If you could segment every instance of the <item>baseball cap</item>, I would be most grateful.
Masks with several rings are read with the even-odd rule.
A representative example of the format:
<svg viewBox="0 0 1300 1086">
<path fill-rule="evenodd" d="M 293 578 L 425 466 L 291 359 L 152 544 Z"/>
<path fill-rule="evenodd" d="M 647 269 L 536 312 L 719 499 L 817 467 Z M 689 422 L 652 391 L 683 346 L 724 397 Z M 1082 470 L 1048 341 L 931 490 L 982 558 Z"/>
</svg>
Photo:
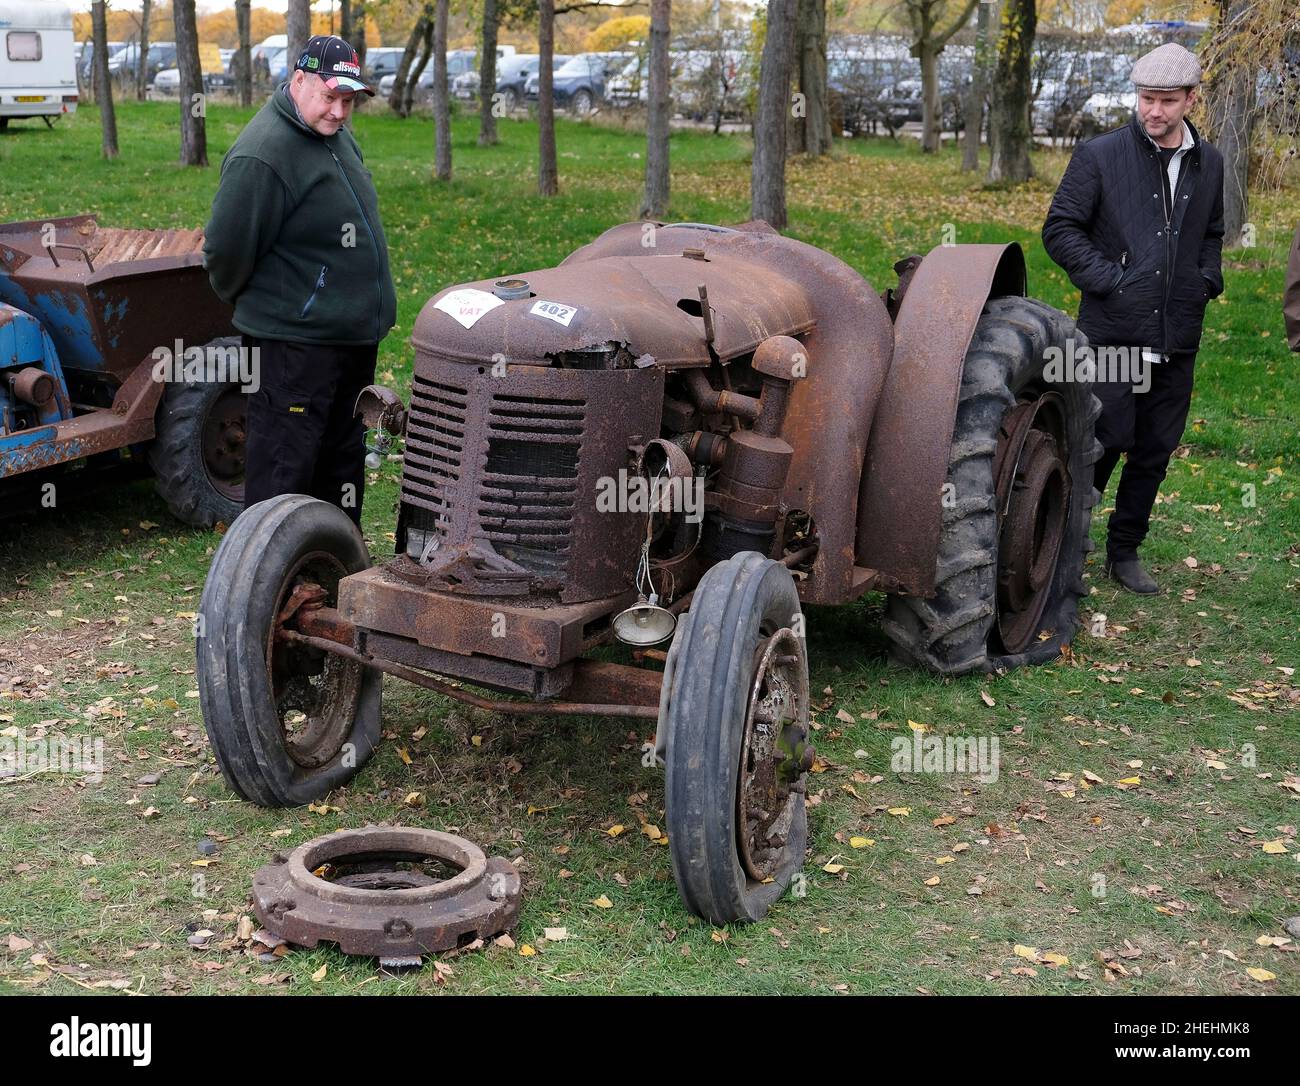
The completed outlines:
<svg viewBox="0 0 1300 1086">
<path fill-rule="evenodd" d="M 332 90 L 361 91 L 373 97 L 375 92 L 363 82 L 360 60 L 356 50 L 348 43 L 335 35 L 316 35 L 309 38 L 295 66 L 295 70 L 302 70 L 319 75 Z"/>
</svg>

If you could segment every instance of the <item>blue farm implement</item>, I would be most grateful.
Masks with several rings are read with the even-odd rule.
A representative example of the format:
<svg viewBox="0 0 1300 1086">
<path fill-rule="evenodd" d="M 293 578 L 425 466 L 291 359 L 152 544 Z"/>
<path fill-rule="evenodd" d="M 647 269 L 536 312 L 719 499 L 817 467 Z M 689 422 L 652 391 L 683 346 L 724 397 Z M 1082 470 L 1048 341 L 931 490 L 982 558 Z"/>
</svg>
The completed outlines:
<svg viewBox="0 0 1300 1086">
<path fill-rule="evenodd" d="M 239 350 L 229 308 L 212 293 L 202 263 L 200 230 L 127 230 L 101 227 L 91 215 L 41 221 L 0 224 L 0 509 L 10 513 L 28 507 L 23 499 L 55 493 L 70 471 L 113 467 L 151 469 L 170 509 L 181 521 L 200 526 L 232 521 L 243 505 L 244 403 L 238 382 L 239 366 L 165 365 L 190 344 L 204 360 Z"/>
</svg>

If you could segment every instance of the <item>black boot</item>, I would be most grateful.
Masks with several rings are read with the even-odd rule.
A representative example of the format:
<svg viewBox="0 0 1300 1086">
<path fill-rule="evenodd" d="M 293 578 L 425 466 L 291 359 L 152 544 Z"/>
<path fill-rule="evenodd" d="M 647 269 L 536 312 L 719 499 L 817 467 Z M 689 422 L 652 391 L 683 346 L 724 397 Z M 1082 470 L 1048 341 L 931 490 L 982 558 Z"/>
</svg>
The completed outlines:
<svg viewBox="0 0 1300 1086">
<path fill-rule="evenodd" d="M 1155 579 L 1143 568 L 1139 560 L 1135 557 L 1130 559 L 1108 560 L 1105 567 L 1105 574 L 1129 591 L 1139 594 L 1158 594 L 1159 586 Z"/>
</svg>

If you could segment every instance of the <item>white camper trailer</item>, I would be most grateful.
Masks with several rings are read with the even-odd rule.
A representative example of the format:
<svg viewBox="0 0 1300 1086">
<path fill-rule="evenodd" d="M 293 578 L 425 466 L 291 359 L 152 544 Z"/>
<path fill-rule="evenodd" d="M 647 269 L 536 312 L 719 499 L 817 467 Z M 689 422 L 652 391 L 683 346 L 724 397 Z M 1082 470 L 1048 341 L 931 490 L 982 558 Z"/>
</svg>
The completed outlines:
<svg viewBox="0 0 1300 1086">
<path fill-rule="evenodd" d="M 0 0 L 0 130 L 4 129 L 11 119 L 41 117 L 50 125 L 57 117 L 75 112 L 78 99 L 76 76 L 76 55 L 71 8 L 60 0 Z"/>
</svg>

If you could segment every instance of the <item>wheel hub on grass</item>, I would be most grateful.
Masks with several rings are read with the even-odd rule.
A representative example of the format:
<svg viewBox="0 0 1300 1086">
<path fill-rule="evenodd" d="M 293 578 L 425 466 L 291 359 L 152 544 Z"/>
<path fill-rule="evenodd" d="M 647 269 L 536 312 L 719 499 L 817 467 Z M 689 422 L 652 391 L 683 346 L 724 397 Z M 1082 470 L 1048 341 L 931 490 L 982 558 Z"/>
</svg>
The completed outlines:
<svg viewBox="0 0 1300 1086">
<path fill-rule="evenodd" d="M 809 699 L 803 642 L 787 627 L 761 642 L 756 651 L 757 664 L 749 698 L 741 755 L 739 786 L 737 790 L 737 836 L 741 862 L 750 876 L 760 882 L 775 878 L 798 806 L 804 801 L 804 776 L 813 763 L 814 749 L 808 741 Z"/>
<path fill-rule="evenodd" d="M 502 858 L 487 858 L 480 848 L 465 838 L 422 828 L 372 826 L 359 830 L 342 830 L 308 841 L 257 870 L 253 882 L 254 912 L 270 932 L 300 946 L 313 947 L 323 940 L 336 943 L 344 953 L 377 956 L 384 960 L 406 959 L 447 950 L 509 930 L 518 920 L 521 881 L 517 868 Z"/>
<path fill-rule="evenodd" d="M 279 635 L 282 630 L 291 629 L 296 615 L 301 611 L 335 604 L 338 581 L 348 573 L 337 559 L 320 551 L 306 555 L 290 572 L 283 583 L 276 606 L 276 618 L 267 643 L 267 663 L 273 697 L 283 732 L 285 750 L 297 765 L 310 770 L 333 761 L 351 731 L 354 723 L 351 711 L 359 695 L 363 665 L 316 648 L 295 643 Z"/>
<path fill-rule="evenodd" d="M 1006 652 L 1019 653 L 1029 646 L 1038 631 L 1038 624 L 1051 591 L 1065 533 L 1070 501 L 1069 451 L 1066 438 L 1064 402 L 1058 393 L 1048 392 L 1034 400 L 1018 404 L 1003 418 L 994 465 L 999 526 L 997 625 Z"/>
<path fill-rule="evenodd" d="M 246 441 L 246 397 L 236 385 L 224 391 L 212 406 L 204 422 L 203 431 L 203 463 L 213 488 L 224 497 L 242 503 L 244 492 Z"/>
</svg>

